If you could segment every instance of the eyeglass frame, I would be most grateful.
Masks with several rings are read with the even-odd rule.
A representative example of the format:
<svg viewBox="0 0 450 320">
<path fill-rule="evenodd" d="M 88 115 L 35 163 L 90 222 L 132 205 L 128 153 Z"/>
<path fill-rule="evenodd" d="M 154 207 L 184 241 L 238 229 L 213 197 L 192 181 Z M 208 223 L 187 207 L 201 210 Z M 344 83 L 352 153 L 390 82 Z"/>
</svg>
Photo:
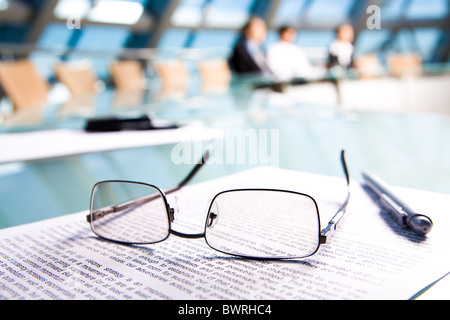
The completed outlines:
<svg viewBox="0 0 450 320">
<path fill-rule="evenodd" d="M 171 234 L 182 238 L 191 239 L 195 239 L 204 238 L 209 247 L 217 251 L 233 256 L 251 259 L 271 260 L 294 259 L 305 258 L 314 255 L 319 249 L 321 244 L 326 244 L 329 237 L 337 228 L 338 224 L 344 216 L 350 197 L 350 179 L 345 157 L 345 152 L 341 149 L 341 164 L 345 175 L 347 187 L 347 194 L 344 201 L 330 220 L 325 228 L 321 230 L 319 209 L 315 199 L 311 196 L 307 194 L 290 190 L 263 188 L 230 189 L 222 191 L 216 194 L 210 204 L 207 212 L 211 214 L 211 209 L 215 199 L 220 195 L 228 192 L 241 191 L 256 191 L 285 192 L 308 197 L 312 200 L 317 210 L 317 214 L 319 230 L 319 239 L 317 247 L 312 253 L 299 257 L 259 257 L 236 254 L 225 252 L 211 246 L 206 237 L 206 231 L 208 220 L 212 218 L 208 215 L 205 222 L 205 231 L 201 233 L 190 234 L 177 231 L 172 229 L 172 223 L 175 219 L 175 210 L 170 207 L 166 195 L 176 192 L 189 183 L 207 161 L 210 155 L 207 150 L 201 160 L 178 185 L 164 190 L 164 191 L 158 187 L 147 183 L 125 180 L 106 180 L 98 182 L 93 185 L 90 202 L 90 212 L 86 217 L 87 222 L 90 223 L 91 229 L 98 237 L 110 241 L 121 244 L 133 245 L 145 245 L 158 243 L 167 240 Z M 131 206 L 143 204 L 157 198 L 160 195 L 165 205 L 168 221 L 168 232 L 166 237 L 158 241 L 146 242 L 134 242 L 111 239 L 98 234 L 93 226 L 93 221 L 101 218 L 108 214 L 124 210 Z M 94 192 L 97 186 L 104 183 L 115 183 L 129 183 L 136 184 L 153 188 L 158 191 L 157 195 L 152 194 L 150 197 L 142 197 L 138 199 L 134 199 L 121 204 L 110 207 L 108 212 L 103 210 L 92 211 L 93 206 Z"/>
</svg>

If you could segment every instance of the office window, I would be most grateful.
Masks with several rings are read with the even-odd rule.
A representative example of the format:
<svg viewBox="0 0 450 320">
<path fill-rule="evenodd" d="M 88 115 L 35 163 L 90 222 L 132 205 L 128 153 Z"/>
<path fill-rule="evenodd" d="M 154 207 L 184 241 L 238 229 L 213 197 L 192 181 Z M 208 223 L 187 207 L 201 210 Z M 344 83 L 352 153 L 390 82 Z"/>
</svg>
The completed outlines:
<svg viewBox="0 0 450 320">
<path fill-rule="evenodd" d="M 205 0 L 182 0 L 172 16 L 171 21 L 172 24 L 178 26 L 184 26 L 188 27 L 189 26 L 193 27 L 201 25 L 203 21 L 203 11 Z"/>
<path fill-rule="evenodd" d="M 52 49 L 52 53 L 41 51 L 35 51 L 30 54 L 30 58 L 34 63 L 35 66 L 42 76 L 48 79 L 52 77 L 54 72 L 53 71 L 54 65 L 59 61 L 59 57 L 57 55 L 59 47 L 61 53 L 64 51 L 73 32 L 72 30 L 68 29 L 64 23 L 52 23 L 48 24 L 40 36 L 36 44 L 38 48 L 48 49 Z"/>
<path fill-rule="evenodd" d="M 91 0 L 79 0 L 75 1 L 71 0 L 59 0 L 53 11 L 54 16 L 59 19 L 75 18 L 81 18 L 85 16 L 88 12 L 91 7 Z"/>
<path fill-rule="evenodd" d="M 112 26 L 86 25 L 81 29 L 82 33 L 76 47 L 82 52 L 80 53 L 74 53 L 68 58 L 71 60 L 75 60 L 88 57 L 92 62 L 92 64 L 96 73 L 100 78 L 106 78 L 109 74 L 109 64 L 114 58 L 114 53 L 119 51 L 127 42 L 129 35 L 128 27 Z M 101 51 L 103 52 L 108 51 L 108 55 L 84 55 L 82 50 L 95 51 Z"/>
<path fill-rule="evenodd" d="M 235 27 L 240 28 L 246 23 L 250 16 L 250 11 L 255 0 L 241 0 L 237 1 L 223 0 L 215 0 L 208 2 L 204 9 L 205 17 L 205 25 L 215 27 Z"/>
<path fill-rule="evenodd" d="M 74 31 L 70 29 L 63 23 L 51 23 L 47 25 L 36 43 L 38 47 L 47 48 L 66 47 L 73 32 Z"/>
<path fill-rule="evenodd" d="M 159 41 L 157 45 L 157 48 L 162 49 L 166 49 L 183 48 L 187 42 L 188 38 L 190 35 L 190 30 L 186 29 L 167 29 Z"/>
<path fill-rule="evenodd" d="M 39 51 L 35 51 L 31 53 L 30 52 L 29 58 L 33 63 L 36 69 L 42 77 L 46 79 L 50 79 L 54 74 L 54 65 L 60 61 L 58 57 L 56 55 L 43 52 Z"/>
<path fill-rule="evenodd" d="M 406 53 L 417 52 L 418 50 L 418 45 L 414 34 L 411 30 L 405 29 L 401 29 L 403 30 L 398 31 L 394 38 L 392 42 L 392 45 L 390 49 L 395 52 L 402 53 Z"/>
<path fill-rule="evenodd" d="M 87 16 L 88 20 L 98 22 L 111 23 L 124 24 L 131 25 L 137 23 L 143 13 L 144 9 L 142 4 L 138 2 L 134 1 L 121 1 L 102 0 L 94 2 L 96 3 L 89 12 Z"/>
<path fill-rule="evenodd" d="M 333 29 L 328 31 L 299 31 L 296 41 L 296 44 L 302 47 L 328 47 L 335 38 L 335 33 Z"/>
<path fill-rule="evenodd" d="M 404 14 L 405 5 L 407 0 L 388 0 L 384 2 L 384 3 L 381 7 L 381 19 L 384 20 L 394 20 L 402 18 Z"/>
<path fill-rule="evenodd" d="M 60 19 L 75 18 L 86 18 L 91 21 L 95 22 L 112 23 L 132 25 L 136 23 L 142 15 L 144 10 L 143 5 L 143 0 L 99 0 L 95 1 L 89 0 L 59 0 L 54 10 L 54 16 Z"/>
<path fill-rule="evenodd" d="M 391 32 L 388 29 L 370 30 L 367 29 L 362 31 L 357 38 L 354 44 L 355 46 L 355 55 L 360 55 L 373 53 L 377 53 L 382 45 L 388 41 L 391 36 Z"/>
<path fill-rule="evenodd" d="M 267 49 L 279 39 L 278 31 L 276 30 L 268 30 L 266 38 L 264 43 L 264 47 Z"/>
<path fill-rule="evenodd" d="M 446 17 L 448 13 L 449 9 L 449 5 L 448 0 L 426 0 L 428 1 L 420 0 L 413 0 L 407 11 L 406 16 L 409 19 L 442 19 Z"/>
<path fill-rule="evenodd" d="M 330 44 L 335 38 L 335 33 L 332 29 L 328 31 L 299 31 L 297 38 L 295 43 L 304 49 L 305 54 L 308 56 L 309 60 L 313 63 L 324 63 L 328 57 L 328 48 Z"/>
<path fill-rule="evenodd" d="M 195 36 L 190 46 L 190 47 L 195 48 L 224 48 L 231 47 L 237 39 L 238 33 L 233 31 L 219 30 L 200 30 L 195 33 Z"/>
<path fill-rule="evenodd" d="M 215 55 L 217 57 L 225 58 L 230 54 L 231 49 L 238 37 L 238 33 L 233 31 L 217 30 L 200 30 L 195 33 L 190 44 L 190 48 L 213 49 L 210 53 Z"/>
<path fill-rule="evenodd" d="M 122 48 L 125 44 L 127 40 L 129 35 L 129 31 L 127 27 L 111 26 L 88 25 L 81 28 L 82 34 L 77 44 L 77 48 L 83 50 L 112 50 Z"/>
<path fill-rule="evenodd" d="M 429 62 L 433 59 L 434 51 L 436 48 L 442 35 L 442 31 L 436 28 L 422 28 L 420 29 L 415 29 L 414 32 L 419 53 L 420 53 L 424 62 Z"/>
<path fill-rule="evenodd" d="M 306 19 L 308 24 L 313 25 L 321 25 L 334 26 L 342 23 L 347 21 L 351 9 L 355 1 L 356 0 L 342 0 L 338 1 L 334 0 L 314 0 L 308 9 Z"/>
<path fill-rule="evenodd" d="M 274 16 L 272 23 L 273 26 L 277 27 L 285 24 L 295 26 L 299 25 L 301 16 L 305 10 L 305 5 L 307 4 L 307 0 L 283 0 L 279 5 Z"/>
<path fill-rule="evenodd" d="M 299 31 L 295 43 L 304 49 L 305 54 L 306 54 L 312 63 L 324 63 L 328 57 L 328 48 L 331 43 L 335 38 L 335 34 L 334 30 L 322 31 L 316 30 L 311 31 Z"/>
<path fill-rule="evenodd" d="M 201 30 L 194 32 L 188 29 L 168 29 L 163 35 L 157 46 L 158 49 L 165 49 L 164 53 L 165 57 L 160 58 L 172 58 L 176 56 L 178 49 L 184 48 L 207 49 L 211 49 L 206 53 L 216 57 L 227 57 L 238 36 L 238 32 L 227 30 Z M 170 56 L 170 49 L 173 49 L 173 56 Z"/>
<path fill-rule="evenodd" d="M 179 56 L 180 49 L 184 48 L 191 34 L 191 30 L 187 29 L 167 29 L 159 41 L 156 47 L 160 49 L 158 54 L 157 59 L 164 60 L 168 60 L 177 59 Z"/>
</svg>

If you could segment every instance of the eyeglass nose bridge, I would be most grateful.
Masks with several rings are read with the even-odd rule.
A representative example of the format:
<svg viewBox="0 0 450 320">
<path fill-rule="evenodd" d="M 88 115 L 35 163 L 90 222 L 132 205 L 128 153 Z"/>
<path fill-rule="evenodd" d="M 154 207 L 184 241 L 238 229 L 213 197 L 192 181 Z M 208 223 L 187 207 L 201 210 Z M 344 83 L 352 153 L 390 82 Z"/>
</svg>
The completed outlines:
<svg viewBox="0 0 450 320">
<path fill-rule="evenodd" d="M 219 210 L 217 202 L 216 202 L 214 199 L 209 201 L 208 208 L 207 212 L 208 212 L 206 220 L 206 228 L 212 228 L 217 223 L 219 216 Z"/>
<path fill-rule="evenodd" d="M 172 208 L 169 207 L 168 209 L 170 222 L 174 222 L 175 218 L 175 210 L 176 209 Z"/>
<path fill-rule="evenodd" d="M 212 201 L 214 200 L 210 200 L 208 206 L 208 213 L 206 219 L 206 228 L 212 228 L 217 222 L 219 217 L 217 204 Z M 182 238 L 195 239 L 200 238 L 204 238 L 205 236 L 205 232 L 201 233 L 192 234 L 188 234 L 181 232 L 175 230 L 170 227 L 169 232 L 171 234 Z M 171 220 L 171 222 L 173 222 L 176 214 L 178 212 L 178 208 L 173 209 L 169 207 L 169 217 Z"/>
<path fill-rule="evenodd" d="M 175 203 L 174 207 L 172 207 L 167 203 L 168 210 L 170 222 L 174 222 L 175 220 L 176 215 L 179 213 L 179 209 L 178 198 L 176 195 L 174 198 Z"/>
<path fill-rule="evenodd" d="M 209 228 L 212 228 L 217 222 L 218 218 L 218 214 L 212 211 L 208 214 L 206 226 Z"/>
</svg>

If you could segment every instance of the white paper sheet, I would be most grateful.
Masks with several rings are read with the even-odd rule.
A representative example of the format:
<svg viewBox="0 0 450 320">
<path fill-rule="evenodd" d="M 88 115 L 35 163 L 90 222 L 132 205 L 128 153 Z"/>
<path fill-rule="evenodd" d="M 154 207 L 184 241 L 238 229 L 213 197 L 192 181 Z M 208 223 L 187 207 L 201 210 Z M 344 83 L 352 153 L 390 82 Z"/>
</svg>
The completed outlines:
<svg viewBox="0 0 450 320">
<path fill-rule="evenodd" d="M 62 129 L 48 130 L 29 132 L 4 134 L 0 135 L 0 163 L 33 160 L 87 153 L 148 146 L 182 142 L 189 141 L 203 141 L 216 139 L 221 137 L 223 133 L 219 130 L 197 126 L 183 127 L 175 129 L 132 131 L 102 132 L 98 132 L 92 133 L 79 130 Z"/>
<path fill-rule="evenodd" d="M 165 242 L 144 246 L 125 246 L 98 239 L 91 231 L 85 219 L 85 212 L 7 229 L 0 230 L 0 297 L 6 299 L 239 299 L 407 299 L 448 272 L 449 235 L 446 229 L 450 218 L 445 213 L 449 196 L 413 190 L 399 189 L 400 195 L 414 207 L 432 217 L 435 226 L 425 241 L 421 241 L 415 234 L 398 226 L 390 217 L 385 215 L 358 184 L 352 183 L 352 194 L 347 213 L 329 240 L 315 255 L 304 259 L 273 261 L 249 260 L 225 255 L 208 247 L 203 239 L 183 239 L 172 235 Z M 323 227 L 346 194 L 344 179 L 263 167 L 231 176 L 187 187 L 175 195 L 169 196 L 169 203 L 178 209 L 173 229 L 193 233 L 202 232 L 208 201 L 219 191 L 230 188 L 259 187 L 281 188 L 307 193 L 314 197 L 318 202 Z"/>
</svg>

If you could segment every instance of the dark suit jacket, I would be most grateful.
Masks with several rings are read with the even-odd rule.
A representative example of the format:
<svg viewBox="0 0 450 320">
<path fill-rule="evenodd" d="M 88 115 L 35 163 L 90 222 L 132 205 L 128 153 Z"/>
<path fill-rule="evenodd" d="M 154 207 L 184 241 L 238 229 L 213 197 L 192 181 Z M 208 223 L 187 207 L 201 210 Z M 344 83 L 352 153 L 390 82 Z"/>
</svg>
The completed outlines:
<svg viewBox="0 0 450 320">
<path fill-rule="evenodd" d="M 327 67 L 330 68 L 340 65 L 338 56 L 335 55 L 331 53 L 329 53 Z M 353 54 L 351 58 L 350 65 L 347 67 L 350 68 L 354 67 L 354 59 Z"/>
<path fill-rule="evenodd" d="M 230 67 L 234 72 L 239 73 L 260 73 L 261 71 L 260 67 L 257 65 L 248 51 L 246 46 L 245 39 L 240 39 L 236 44 L 229 59 L 229 63 Z"/>
</svg>

